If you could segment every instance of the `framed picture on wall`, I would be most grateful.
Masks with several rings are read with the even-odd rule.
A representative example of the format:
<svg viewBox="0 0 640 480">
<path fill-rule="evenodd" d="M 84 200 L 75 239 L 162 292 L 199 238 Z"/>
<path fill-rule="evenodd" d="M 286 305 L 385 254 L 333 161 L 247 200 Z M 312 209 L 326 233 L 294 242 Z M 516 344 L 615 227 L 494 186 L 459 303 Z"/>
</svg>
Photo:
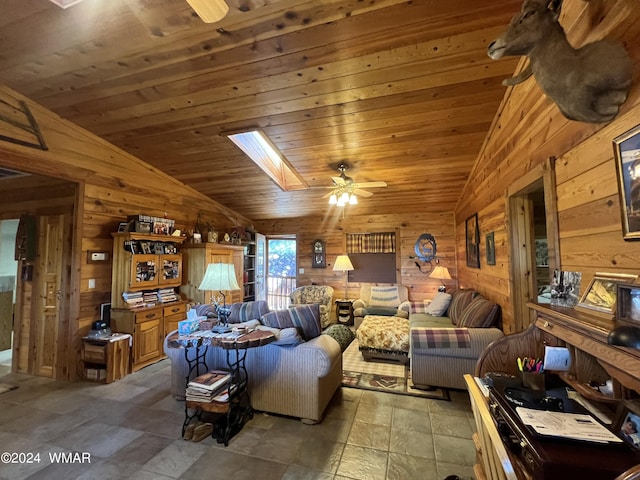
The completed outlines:
<svg viewBox="0 0 640 480">
<path fill-rule="evenodd" d="M 480 238 L 478 220 L 477 212 L 466 220 L 466 254 L 467 266 L 475 268 L 480 268 Z"/>
<path fill-rule="evenodd" d="M 489 232 L 491 233 L 486 234 L 486 257 L 487 265 L 496 265 L 495 250 L 495 245 L 494 232 Z"/>
<path fill-rule="evenodd" d="M 617 137 L 613 141 L 614 151 L 618 176 L 620 202 L 621 206 L 623 236 L 624 240 L 640 239 L 640 125 Z"/>
</svg>

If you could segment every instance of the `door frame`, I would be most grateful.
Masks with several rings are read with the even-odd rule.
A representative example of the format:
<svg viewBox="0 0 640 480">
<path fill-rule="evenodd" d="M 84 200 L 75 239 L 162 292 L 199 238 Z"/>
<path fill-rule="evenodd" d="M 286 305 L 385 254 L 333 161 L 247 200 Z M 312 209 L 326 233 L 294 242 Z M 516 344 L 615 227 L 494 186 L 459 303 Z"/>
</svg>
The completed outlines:
<svg viewBox="0 0 640 480">
<path fill-rule="evenodd" d="M 546 231 L 548 246 L 550 276 L 561 264 L 555 167 L 555 157 L 550 157 L 518 179 L 506 191 L 506 218 L 510 249 L 510 285 L 513 311 L 513 328 L 511 333 L 523 331 L 534 321 L 534 316 L 526 303 L 537 300 L 535 257 L 535 242 L 533 224 L 533 203 L 529 198 L 529 194 L 542 188 L 544 192 Z"/>
</svg>

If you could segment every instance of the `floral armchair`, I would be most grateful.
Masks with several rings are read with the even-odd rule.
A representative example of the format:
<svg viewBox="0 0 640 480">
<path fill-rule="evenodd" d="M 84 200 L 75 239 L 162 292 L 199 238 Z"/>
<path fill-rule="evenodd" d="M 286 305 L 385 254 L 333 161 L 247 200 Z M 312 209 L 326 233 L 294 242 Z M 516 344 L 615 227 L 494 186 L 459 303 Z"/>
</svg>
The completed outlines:
<svg viewBox="0 0 640 480">
<path fill-rule="evenodd" d="M 290 294 L 291 306 L 302 304 L 319 304 L 320 310 L 321 323 L 323 328 L 327 326 L 330 322 L 331 309 L 334 290 L 331 286 L 313 285 L 299 287 Z"/>
</svg>

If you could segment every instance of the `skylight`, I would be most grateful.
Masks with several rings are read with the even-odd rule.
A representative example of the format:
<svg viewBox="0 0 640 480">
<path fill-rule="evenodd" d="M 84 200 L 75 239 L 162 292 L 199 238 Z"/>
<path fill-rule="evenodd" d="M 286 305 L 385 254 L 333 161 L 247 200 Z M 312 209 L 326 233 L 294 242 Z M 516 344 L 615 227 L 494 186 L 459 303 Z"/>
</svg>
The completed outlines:
<svg viewBox="0 0 640 480">
<path fill-rule="evenodd" d="M 277 148 L 261 130 L 253 130 L 234 134 L 226 135 L 235 144 L 260 168 L 284 191 L 299 190 L 308 188 L 308 186 L 298 173 L 292 168 L 282 154 Z"/>
</svg>

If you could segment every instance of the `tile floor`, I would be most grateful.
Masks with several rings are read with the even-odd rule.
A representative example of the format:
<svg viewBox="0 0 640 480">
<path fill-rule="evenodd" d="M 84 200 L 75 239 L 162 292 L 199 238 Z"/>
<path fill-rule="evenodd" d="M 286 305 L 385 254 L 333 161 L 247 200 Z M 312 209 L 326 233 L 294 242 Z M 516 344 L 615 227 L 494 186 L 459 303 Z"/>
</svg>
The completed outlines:
<svg viewBox="0 0 640 480">
<path fill-rule="evenodd" d="M 19 384 L 19 388 L 0 395 L 0 451 L 39 454 L 39 462 L 20 464 L 0 463 L 0 479 L 154 479 L 344 480 L 441 480 L 452 474 L 471 480 L 475 453 L 471 438 L 474 422 L 466 392 L 454 391 L 450 402 L 343 388 L 337 392 L 321 425 L 303 425 L 299 420 L 257 412 L 226 448 L 209 437 L 200 442 L 183 441 L 180 436 L 185 405 L 169 396 L 169 361 L 165 360 L 111 384 L 105 385 L 89 382 L 64 383 L 20 374 L 7 374 L 7 367 L 0 367 L 0 382 Z M 54 463 L 49 456 L 61 452 L 79 452 L 78 462 L 86 452 L 91 463 Z"/>
</svg>

